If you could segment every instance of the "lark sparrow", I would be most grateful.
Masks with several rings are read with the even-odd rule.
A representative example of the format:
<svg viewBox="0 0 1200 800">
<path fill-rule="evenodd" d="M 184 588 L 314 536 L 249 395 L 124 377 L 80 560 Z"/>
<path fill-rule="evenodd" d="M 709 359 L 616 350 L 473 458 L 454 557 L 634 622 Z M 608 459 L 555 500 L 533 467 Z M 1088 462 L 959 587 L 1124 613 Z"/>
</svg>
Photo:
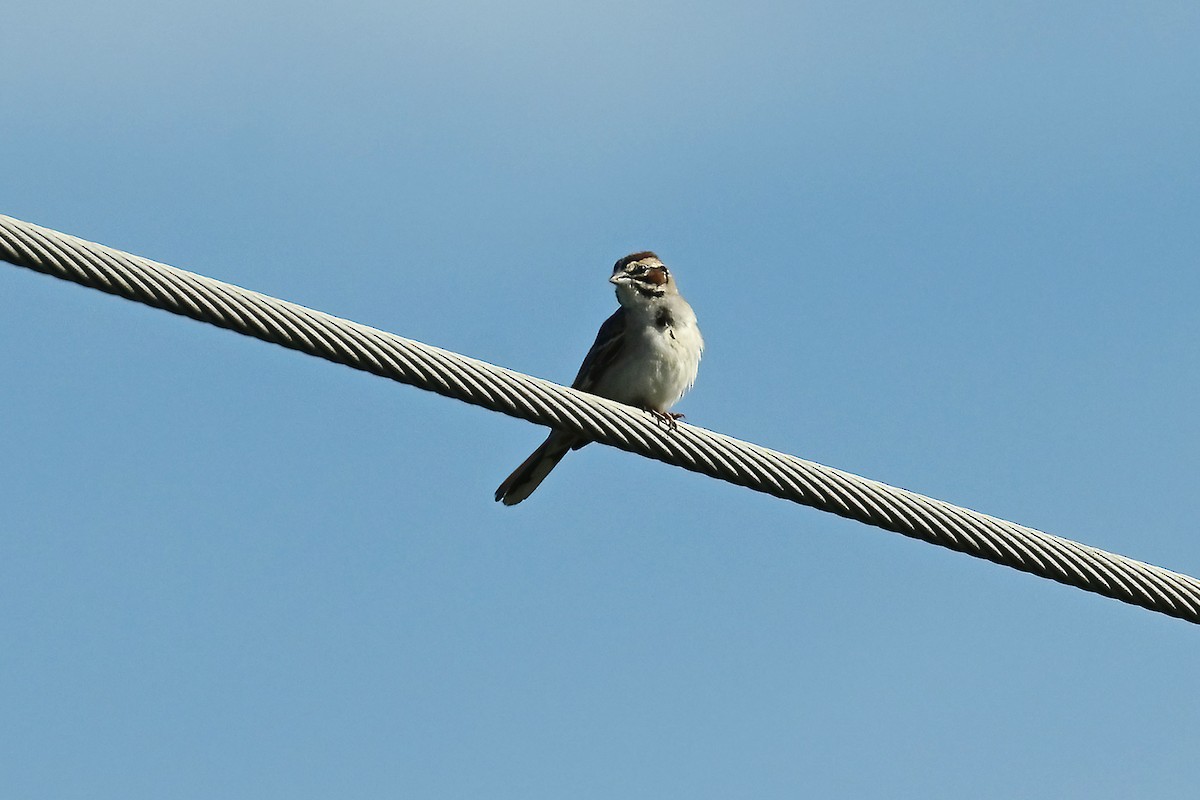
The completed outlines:
<svg viewBox="0 0 1200 800">
<path fill-rule="evenodd" d="M 667 412 L 694 383 L 704 345 L 693 310 L 680 294 L 671 273 L 655 254 L 647 251 L 632 254 L 616 261 L 610 281 L 615 285 L 619 309 L 604 322 L 571 387 L 649 411 L 673 428 L 678 415 Z M 589 440 L 572 433 L 555 431 L 497 488 L 494 499 L 513 506 L 528 497 L 554 467 L 571 450 L 585 446 Z"/>
</svg>

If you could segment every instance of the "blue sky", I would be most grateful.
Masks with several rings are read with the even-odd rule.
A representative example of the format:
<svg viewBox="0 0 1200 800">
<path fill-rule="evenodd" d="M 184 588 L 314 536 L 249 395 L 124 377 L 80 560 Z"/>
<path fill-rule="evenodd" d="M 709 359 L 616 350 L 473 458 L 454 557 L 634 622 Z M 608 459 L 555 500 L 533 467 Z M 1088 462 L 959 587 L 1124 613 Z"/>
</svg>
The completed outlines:
<svg viewBox="0 0 1200 800">
<path fill-rule="evenodd" d="M 709 342 L 697 387 L 678 408 L 697 424 L 1180 571 L 1200 575 L 1195 514 L 1200 274 L 1200 12 L 1193 3 L 400 3 L 167 5 L 18 2 L 5 16 L 2 212 L 552 380 L 568 381 L 614 301 L 606 275 L 618 256 L 651 247 L 674 269 Z M 1175 620 L 597 446 L 571 455 L 528 502 L 508 510 L 491 501 L 494 487 L 542 438 L 533 426 L 0 264 L 1 459 L 0 464 L 0 791 L 11 797 L 1085 797 L 1180 796 L 1199 778 L 1198 631 Z"/>
</svg>

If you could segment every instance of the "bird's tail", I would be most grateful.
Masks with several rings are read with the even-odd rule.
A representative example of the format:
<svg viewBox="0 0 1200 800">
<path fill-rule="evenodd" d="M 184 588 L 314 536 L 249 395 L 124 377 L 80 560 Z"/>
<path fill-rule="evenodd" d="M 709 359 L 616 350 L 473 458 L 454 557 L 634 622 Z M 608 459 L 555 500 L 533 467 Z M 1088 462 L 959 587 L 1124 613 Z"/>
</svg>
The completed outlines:
<svg viewBox="0 0 1200 800">
<path fill-rule="evenodd" d="M 571 435 L 555 431 L 497 488 L 494 499 L 510 506 L 519 503 L 528 497 L 567 453 L 577 445 L 577 439 Z"/>
</svg>

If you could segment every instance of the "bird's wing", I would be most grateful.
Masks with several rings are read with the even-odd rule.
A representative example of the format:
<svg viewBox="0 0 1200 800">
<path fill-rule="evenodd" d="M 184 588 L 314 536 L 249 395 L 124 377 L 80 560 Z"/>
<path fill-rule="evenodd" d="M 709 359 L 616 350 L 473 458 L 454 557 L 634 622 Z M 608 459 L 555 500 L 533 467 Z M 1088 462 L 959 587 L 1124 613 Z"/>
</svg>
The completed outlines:
<svg viewBox="0 0 1200 800">
<path fill-rule="evenodd" d="M 601 325 L 595 341 L 586 356 L 577 375 L 572 384 L 572 388 L 590 392 L 598 381 L 622 350 L 625 340 L 624 334 L 626 321 L 624 308 L 619 308 Z"/>
</svg>

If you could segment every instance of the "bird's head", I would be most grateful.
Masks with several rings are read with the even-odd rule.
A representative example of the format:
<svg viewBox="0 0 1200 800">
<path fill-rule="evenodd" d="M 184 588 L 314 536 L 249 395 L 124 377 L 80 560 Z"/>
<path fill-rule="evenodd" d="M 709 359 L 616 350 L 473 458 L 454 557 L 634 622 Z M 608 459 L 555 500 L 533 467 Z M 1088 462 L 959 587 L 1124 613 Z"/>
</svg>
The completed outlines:
<svg viewBox="0 0 1200 800">
<path fill-rule="evenodd" d="M 619 302 L 624 305 L 641 300 L 651 300 L 679 292 L 670 272 L 654 252 L 644 251 L 626 256 L 615 263 L 610 282 L 617 286 L 616 291 Z"/>
</svg>

